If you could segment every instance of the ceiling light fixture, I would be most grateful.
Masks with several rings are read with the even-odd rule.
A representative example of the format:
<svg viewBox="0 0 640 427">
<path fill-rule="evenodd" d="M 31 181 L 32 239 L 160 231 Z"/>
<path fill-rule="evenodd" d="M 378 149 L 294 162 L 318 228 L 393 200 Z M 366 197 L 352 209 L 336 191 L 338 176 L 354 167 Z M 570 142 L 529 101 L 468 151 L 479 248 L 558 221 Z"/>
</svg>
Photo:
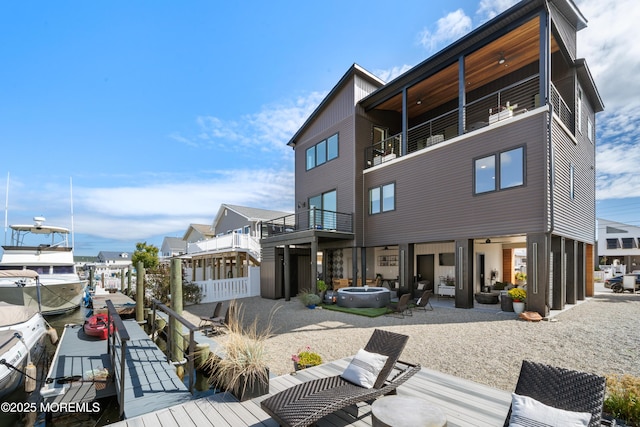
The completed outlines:
<svg viewBox="0 0 640 427">
<path fill-rule="evenodd" d="M 498 61 L 499 66 L 500 65 L 503 65 L 506 61 L 506 59 L 503 52 L 500 52 L 500 57 Z"/>
<path fill-rule="evenodd" d="M 485 242 L 485 243 L 490 244 L 491 242 L 491 241 L 488 237 Z"/>
</svg>

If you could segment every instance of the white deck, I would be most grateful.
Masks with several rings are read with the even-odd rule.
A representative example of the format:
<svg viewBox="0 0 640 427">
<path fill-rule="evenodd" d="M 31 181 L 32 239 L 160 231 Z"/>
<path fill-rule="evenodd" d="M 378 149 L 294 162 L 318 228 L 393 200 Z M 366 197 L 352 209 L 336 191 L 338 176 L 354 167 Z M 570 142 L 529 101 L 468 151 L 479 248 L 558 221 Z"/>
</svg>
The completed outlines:
<svg viewBox="0 0 640 427">
<path fill-rule="evenodd" d="M 443 410 L 446 415 L 449 427 L 464 426 L 500 426 L 504 423 L 511 401 L 511 394 L 507 392 L 428 369 L 424 368 L 398 389 L 398 395 L 410 395 L 422 398 Z M 202 398 L 113 424 L 120 427 L 161 426 L 199 427 L 204 426 L 278 426 L 260 407 L 260 402 L 269 395 L 244 402 L 237 402 L 233 396 L 224 393 Z M 286 375 L 270 379 L 270 393 L 272 394 L 294 385 L 314 378 L 339 374 L 347 367 L 349 358 L 300 371 L 294 375 Z M 363 403 L 337 412 L 324 418 L 317 423 L 318 426 L 371 426 L 370 405 Z"/>
</svg>

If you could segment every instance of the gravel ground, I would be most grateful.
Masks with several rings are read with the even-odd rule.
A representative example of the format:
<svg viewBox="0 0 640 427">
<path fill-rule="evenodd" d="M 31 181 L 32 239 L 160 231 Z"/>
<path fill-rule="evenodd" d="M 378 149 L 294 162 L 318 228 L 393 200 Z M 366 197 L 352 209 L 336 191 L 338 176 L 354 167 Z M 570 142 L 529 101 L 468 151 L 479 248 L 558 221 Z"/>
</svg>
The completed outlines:
<svg viewBox="0 0 640 427">
<path fill-rule="evenodd" d="M 366 344 L 375 327 L 411 336 L 400 360 L 402 360 L 508 391 L 515 389 L 521 361 L 525 359 L 604 375 L 627 373 L 640 377 L 640 295 L 614 294 L 597 284 L 595 296 L 554 316 L 551 320 L 534 323 L 517 320 L 513 314 L 489 312 L 472 309 L 457 309 L 436 305 L 434 311 L 415 311 L 412 317 L 399 318 L 388 316 L 371 318 L 321 309 L 309 310 L 294 298 L 290 302 L 269 300 L 258 297 L 240 299 L 246 324 L 257 317 L 260 326 L 272 323 L 273 335 L 268 341 L 268 364 L 272 374 L 283 375 L 293 371 L 291 355 L 307 345 L 320 354 L 325 362 L 353 355 Z M 215 303 L 186 306 L 184 315 L 197 325 L 200 315 L 211 315 Z M 222 343 L 225 336 L 220 336 L 215 339 Z"/>
</svg>

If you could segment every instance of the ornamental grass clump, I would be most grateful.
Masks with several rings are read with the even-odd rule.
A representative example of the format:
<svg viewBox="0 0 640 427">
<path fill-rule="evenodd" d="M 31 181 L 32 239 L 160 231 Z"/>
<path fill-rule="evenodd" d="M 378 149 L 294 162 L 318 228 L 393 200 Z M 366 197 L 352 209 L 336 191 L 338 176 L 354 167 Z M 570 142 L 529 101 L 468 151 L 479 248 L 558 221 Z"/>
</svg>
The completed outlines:
<svg viewBox="0 0 640 427">
<path fill-rule="evenodd" d="M 628 426 L 640 426 L 640 378 L 627 374 L 622 375 L 606 375 L 606 391 L 604 403 L 604 411 L 610 414 L 614 417 L 623 420 Z"/>
<path fill-rule="evenodd" d="M 508 295 L 512 298 L 514 302 L 521 302 L 525 301 L 526 297 L 526 290 L 525 290 L 521 288 L 513 288 L 507 291 Z"/>
<path fill-rule="evenodd" d="M 272 336 L 272 312 L 268 322 L 263 328 L 258 328 L 258 321 L 257 317 L 249 326 L 243 326 L 243 310 L 232 300 L 229 307 L 230 311 L 229 322 L 227 326 L 228 332 L 221 341 L 222 348 L 224 355 L 220 357 L 213 355 L 203 363 L 203 368 L 209 372 L 209 383 L 220 389 L 244 392 L 243 388 L 249 383 L 259 381 L 268 383 L 268 374 L 266 341 Z"/>
</svg>

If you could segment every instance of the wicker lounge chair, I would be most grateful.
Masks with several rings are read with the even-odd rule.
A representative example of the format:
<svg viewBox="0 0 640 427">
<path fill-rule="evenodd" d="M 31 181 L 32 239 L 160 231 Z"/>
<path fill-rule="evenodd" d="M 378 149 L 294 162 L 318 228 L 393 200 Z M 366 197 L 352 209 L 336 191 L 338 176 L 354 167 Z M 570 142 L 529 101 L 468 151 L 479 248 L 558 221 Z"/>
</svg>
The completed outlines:
<svg viewBox="0 0 640 427">
<path fill-rule="evenodd" d="M 361 402 L 369 401 L 383 395 L 395 393 L 396 388 L 420 370 L 420 366 L 397 361 L 406 344 L 408 336 L 376 329 L 364 349 L 369 352 L 381 354 L 389 357 L 375 381 L 373 388 L 365 388 L 345 380 L 340 375 L 312 380 L 284 390 L 262 401 L 261 406 L 270 416 L 282 426 L 309 426 L 324 417 L 345 407 Z M 401 370 L 396 363 L 403 365 Z"/>
<path fill-rule="evenodd" d="M 399 299 L 397 303 L 390 303 L 387 307 L 388 310 L 387 315 L 400 315 L 403 319 L 406 314 L 407 315 L 411 316 L 412 314 L 409 304 L 411 297 L 411 293 L 404 293 Z"/>
<path fill-rule="evenodd" d="M 600 426 L 605 392 L 605 378 L 594 374 L 555 367 L 525 360 L 524 359 L 515 391 L 518 395 L 530 397 L 548 406 L 574 412 L 588 412 L 592 414 L 589 427 Z M 508 427 L 512 412 L 512 408 L 510 408 L 503 427 Z"/>
<path fill-rule="evenodd" d="M 426 311 L 427 310 L 427 306 L 430 307 L 429 310 L 433 310 L 433 307 L 429 301 L 433 293 L 431 290 L 425 290 L 419 298 L 417 299 L 415 308 L 418 309 L 422 309 Z"/>
</svg>

